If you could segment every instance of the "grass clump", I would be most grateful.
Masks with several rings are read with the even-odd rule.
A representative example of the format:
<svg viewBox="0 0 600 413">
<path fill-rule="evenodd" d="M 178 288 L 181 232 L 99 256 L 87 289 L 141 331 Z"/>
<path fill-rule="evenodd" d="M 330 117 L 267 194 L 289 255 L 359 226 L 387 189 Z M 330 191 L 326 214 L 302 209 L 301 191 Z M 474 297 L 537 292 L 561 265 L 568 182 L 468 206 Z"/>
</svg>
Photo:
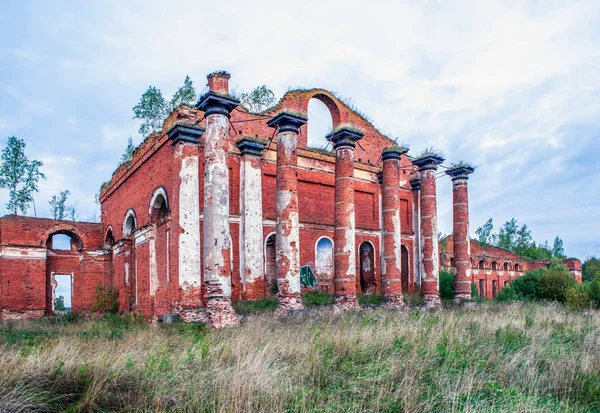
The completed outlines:
<svg viewBox="0 0 600 413">
<path fill-rule="evenodd" d="M 367 294 L 363 295 L 359 295 L 358 297 L 358 301 L 360 305 L 365 305 L 378 306 L 382 304 L 383 303 L 383 299 L 382 295 L 378 294 Z"/>
<path fill-rule="evenodd" d="M 302 294 L 302 301 L 305 306 L 310 307 L 330 306 L 334 304 L 334 298 L 333 293 L 328 292 L 316 291 L 311 291 Z"/>
<path fill-rule="evenodd" d="M 241 315 L 254 314 L 258 314 L 274 310 L 277 306 L 277 297 L 267 297 L 252 301 L 236 301 L 232 304 L 237 313 Z"/>
</svg>

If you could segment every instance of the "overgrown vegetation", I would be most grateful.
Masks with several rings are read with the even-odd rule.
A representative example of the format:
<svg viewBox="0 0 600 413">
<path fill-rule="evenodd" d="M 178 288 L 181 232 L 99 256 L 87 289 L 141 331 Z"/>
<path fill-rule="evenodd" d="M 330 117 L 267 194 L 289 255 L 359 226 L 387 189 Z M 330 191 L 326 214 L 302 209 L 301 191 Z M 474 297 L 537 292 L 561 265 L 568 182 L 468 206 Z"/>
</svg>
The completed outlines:
<svg viewBox="0 0 600 413">
<path fill-rule="evenodd" d="M 50 208 L 50 213 L 53 219 L 62 220 L 68 218 L 75 222 L 76 217 L 76 205 L 67 203 L 70 194 L 70 190 L 63 190 L 58 195 L 54 194 L 49 202 Z"/>
<path fill-rule="evenodd" d="M 111 286 L 104 287 L 106 286 L 98 285 L 96 289 L 94 296 L 94 303 L 91 308 L 92 313 L 105 314 L 117 314 L 119 309 L 119 291 Z"/>
<path fill-rule="evenodd" d="M 600 313 L 571 313 L 559 304 L 480 305 L 476 311 L 455 307 L 435 313 L 418 310 L 393 311 L 369 310 L 337 315 L 328 307 L 311 308 L 302 315 L 276 320 L 270 312 L 246 317 L 239 328 L 220 331 L 208 330 L 200 325 L 175 324 L 151 326 L 132 317 L 107 316 L 100 319 L 83 319 L 72 316 L 37 321 L 0 324 L 0 411 L 99 411 L 309 412 L 591 412 L 600 410 L 600 327 Z"/>
<path fill-rule="evenodd" d="M 516 254 L 536 260 L 550 260 L 556 262 L 563 260 L 566 256 L 562 239 L 557 235 L 551 248 L 548 241 L 538 244 L 533 240 L 531 232 L 525 223 L 520 228 L 515 217 L 505 223 L 498 232 L 494 232 L 493 220 L 490 218 L 486 223 L 475 231 L 479 242 L 484 245 L 492 245 L 512 251 Z"/>
<path fill-rule="evenodd" d="M 252 113 L 258 113 L 262 112 L 271 107 L 276 103 L 276 98 L 274 92 L 268 88 L 264 84 L 255 88 L 250 92 L 245 92 L 241 93 L 240 103 L 245 107 Z"/>
</svg>

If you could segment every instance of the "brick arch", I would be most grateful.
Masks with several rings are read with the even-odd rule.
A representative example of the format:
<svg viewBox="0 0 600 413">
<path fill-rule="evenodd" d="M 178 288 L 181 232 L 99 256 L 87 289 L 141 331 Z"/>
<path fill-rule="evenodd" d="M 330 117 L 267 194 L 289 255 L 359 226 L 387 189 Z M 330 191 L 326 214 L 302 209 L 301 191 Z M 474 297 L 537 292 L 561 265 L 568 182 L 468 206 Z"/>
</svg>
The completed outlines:
<svg viewBox="0 0 600 413">
<path fill-rule="evenodd" d="M 308 110 L 308 105 L 311 99 L 316 99 L 322 102 L 328 109 L 331 115 L 332 119 L 333 128 L 337 127 L 342 123 L 341 118 L 341 113 L 337 98 L 334 101 L 334 97 L 328 92 L 324 91 L 316 91 L 315 93 L 307 95 L 308 98 L 305 103 L 306 105 L 304 109 L 306 114 Z"/>
<path fill-rule="evenodd" d="M 60 234 L 68 235 L 75 240 L 77 246 L 76 250 L 81 251 L 89 243 L 86 234 L 73 225 L 65 223 L 61 223 L 53 226 L 46 230 L 43 236 L 42 240 L 40 240 L 40 245 L 44 245 L 46 246 L 51 245 L 50 241 L 52 236 Z"/>
</svg>

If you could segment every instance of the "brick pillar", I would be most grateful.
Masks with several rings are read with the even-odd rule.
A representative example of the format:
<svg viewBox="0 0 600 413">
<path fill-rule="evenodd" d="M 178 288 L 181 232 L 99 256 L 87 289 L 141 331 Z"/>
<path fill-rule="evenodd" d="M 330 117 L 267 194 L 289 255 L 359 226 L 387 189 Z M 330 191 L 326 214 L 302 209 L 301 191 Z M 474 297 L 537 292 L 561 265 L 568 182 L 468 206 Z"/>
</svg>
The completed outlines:
<svg viewBox="0 0 600 413">
<path fill-rule="evenodd" d="M 203 230 L 204 282 L 206 290 L 208 324 L 215 328 L 219 328 L 239 325 L 239 320 L 231 304 L 231 271 L 230 256 L 231 252 L 229 210 L 229 168 L 227 162 L 227 157 L 229 142 L 229 121 L 230 113 L 240 102 L 228 96 L 228 74 L 224 72 L 214 72 L 207 77 L 209 85 L 212 89 L 200 98 L 196 108 L 205 112 L 206 128 L 204 135 L 205 149 L 204 170 L 204 211 Z"/>
<path fill-rule="evenodd" d="M 420 178 L 418 172 L 413 174 L 410 182 L 412 189 L 413 217 L 412 215 L 414 236 L 413 253 L 413 272 L 415 291 L 420 291 L 421 287 L 421 266 L 422 262 L 421 257 L 421 249 L 420 222 Z"/>
<path fill-rule="evenodd" d="M 241 205 L 240 246 L 240 272 L 244 293 L 244 299 L 250 300 L 259 298 L 264 296 L 265 289 L 263 259 L 263 245 L 262 186 L 261 151 L 265 148 L 265 144 L 257 139 L 244 137 L 238 141 L 237 145 L 241 152 L 240 179 Z"/>
<path fill-rule="evenodd" d="M 205 316 L 201 300 L 201 289 L 202 283 L 200 267 L 200 244 L 199 169 L 199 142 L 204 131 L 199 128 L 178 124 L 172 127 L 167 133 L 175 150 L 175 156 L 180 161 L 179 172 L 178 225 L 182 229 L 178 234 L 178 274 L 179 292 L 175 310 L 181 319 L 186 322 L 201 321 Z"/>
<path fill-rule="evenodd" d="M 355 142 L 363 137 L 363 133 L 347 128 L 343 128 L 327 136 L 328 140 L 333 143 L 333 147 L 336 152 L 335 179 L 334 230 L 334 282 L 335 304 L 337 308 L 343 310 L 359 308 L 356 293 L 356 263 L 355 230 L 354 181 L 354 168 L 353 163 Z"/>
<path fill-rule="evenodd" d="M 467 181 L 470 174 L 474 172 L 474 168 L 469 166 L 459 166 L 445 171 L 452 178 L 453 188 L 453 244 L 455 271 L 454 277 L 455 295 L 454 302 L 459 303 L 463 300 L 471 298 L 471 285 L 472 281 L 471 276 L 470 247 L 469 224 L 468 193 Z"/>
<path fill-rule="evenodd" d="M 443 157 L 435 155 L 421 157 L 413 161 L 414 166 L 419 167 L 421 183 L 420 197 L 421 219 L 422 286 L 421 291 L 427 308 L 436 307 L 441 304 L 439 294 L 439 254 L 438 239 L 436 185 L 436 175 L 437 166 L 444 161 Z"/>
<path fill-rule="evenodd" d="M 400 173 L 401 169 L 400 162 L 401 155 L 407 152 L 407 149 L 395 146 L 384 148 L 382 156 L 383 164 L 382 184 L 383 188 L 382 208 L 383 222 L 383 258 L 381 267 L 382 281 L 382 290 L 385 306 L 389 308 L 398 308 L 403 306 L 403 301 L 401 279 L 401 227 L 400 204 Z"/>
<path fill-rule="evenodd" d="M 300 275 L 299 234 L 297 163 L 297 140 L 300 127 L 306 123 L 306 118 L 283 112 L 270 119 L 267 123 L 268 127 L 277 128 L 277 141 L 276 198 L 277 215 L 276 228 L 276 259 L 278 294 L 278 302 L 277 315 L 286 315 L 291 311 L 302 310 Z"/>
</svg>

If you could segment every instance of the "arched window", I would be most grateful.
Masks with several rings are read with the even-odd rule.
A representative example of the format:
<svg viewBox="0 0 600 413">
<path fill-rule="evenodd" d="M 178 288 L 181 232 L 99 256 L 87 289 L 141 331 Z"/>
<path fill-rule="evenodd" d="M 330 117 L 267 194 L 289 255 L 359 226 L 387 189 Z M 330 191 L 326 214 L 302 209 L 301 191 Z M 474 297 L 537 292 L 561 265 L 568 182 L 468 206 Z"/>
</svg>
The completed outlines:
<svg viewBox="0 0 600 413">
<path fill-rule="evenodd" d="M 83 244 L 81 240 L 77 235 L 70 231 L 64 230 L 51 233 L 47 240 L 46 245 L 48 249 L 57 250 L 68 250 L 77 251 L 83 249 Z"/>
<path fill-rule="evenodd" d="M 498 270 L 499 268 L 498 263 L 495 261 L 493 261 L 492 264 L 492 270 Z"/>
<path fill-rule="evenodd" d="M 484 269 L 486 268 L 486 264 L 485 259 L 484 261 L 483 259 L 479 261 L 479 269 Z"/>
<path fill-rule="evenodd" d="M 510 264 L 507 262 L 506 261 L 503 265 L 504 270 L 506 271 L 510 271 Z"/>
<path fill-rule="evenodd" d="M 123 227 L 123 235 L 124 237 L 129 236 L 135 231 L 137 230 L 137 224 L 135 211 L 133 209 L 129 209 L 126 214 L 125 217 Z"/>
<path fill-rule="evenodd" d="M 514 266 L 514 270 L 517 271 L 521 271 L 521 265 L 517 263 Z"/>
<path fill-rule="evenodd" d="M 105 249 L 111 249 L 115 242 L 114 235 L 111 227 L 110 226 L 106 233 L 105 237 L 104 246 Z"/>
<path fill-rule="evenodd" d="M 307 146 L 313 148 L 324 148 L 329 144 L 325 137 L 333 128 L 333 122 L 331 113 L 328 107 L 320 100 L 316 98 L 309 99 L 308 108 L 308 114 L 307 131 L 308 135 L 307 142 Z"/>
<path fill-rule="evenodd" d="M 315 244 L 315 274 L 318 281 L 324 281 L 332 279 L 333 275 L 333 241 L 326 237 L 320 237 Z"/>
<path fill-rule="evenodd" d="M 375 262 L 374 257 L 374 247 L 370 242 L 366 241 L 361 244 L 359 249 L 360 267 L 360 283 L 362 292 L 367 294 L 374 293 L 376 290 L 375 270 L 374 266 Z"/>
<path fill-rule="evenodd" d="M 165 188 L 161 186 L 156 189 L 153 194 L 151 198 L 149 210 L 150 222 L 155 223 L 163 223 L 169 211 L 169 205 L 168 200 L 167 193 Z"/>
</svg>

